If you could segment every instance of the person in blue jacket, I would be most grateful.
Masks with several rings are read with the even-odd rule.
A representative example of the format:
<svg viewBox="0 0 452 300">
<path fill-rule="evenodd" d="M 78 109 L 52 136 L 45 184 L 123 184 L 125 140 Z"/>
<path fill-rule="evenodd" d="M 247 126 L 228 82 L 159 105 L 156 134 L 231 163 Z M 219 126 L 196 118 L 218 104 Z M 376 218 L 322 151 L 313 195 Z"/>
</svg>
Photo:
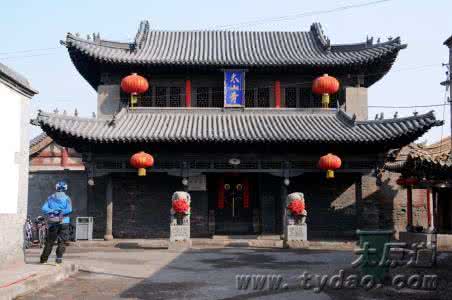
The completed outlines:
<svg viewBox="0 0 452 300">
<path fill-rule="evenodd" d="M 61 264 L 65 250 L 65 243 L 69 237 L 69 228 L 70 220 L 69 216 L 72 212 L 72 206 L 70 197 L 66 193 L 68 186 L 65 181 L 58 181 L 56 184 L 56 192 L 49 196 L 42 207 L 42 212 L 46 215 L 49 228 L 46 241 L 45 246 L 40 258 L 40 263 L 46 263 L 50 254 L 51 254 L 55 241 L 57 240 L 56 259 L 56 263 Z"/>
</svg>

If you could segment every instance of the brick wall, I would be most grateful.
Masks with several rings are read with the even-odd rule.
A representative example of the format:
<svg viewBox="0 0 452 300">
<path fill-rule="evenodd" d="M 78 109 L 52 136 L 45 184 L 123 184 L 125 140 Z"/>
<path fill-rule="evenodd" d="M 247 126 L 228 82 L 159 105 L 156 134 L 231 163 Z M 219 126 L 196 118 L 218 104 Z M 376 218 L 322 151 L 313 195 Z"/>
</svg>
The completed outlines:
<svg viewBox="0 0 452 300">
<path fill-rule="evenodd" d="M 362 200 L 357 211 L 356 198 L 356 184 L 359 174 L 337 174 L 335 179 L 326 181 L 324 173 L 311 173 L 292 178 L 287 192 L 304 192 L 308 213 L 308 239 L 341 238 L 354 238 L 356 229 L 387 229 L 404 230 L 406 226 L 406 190 L 402 190 L 395 182 L 398 174 L 384 173 L 381 186 L 377 186 L 375 176 L 367 175 L 362 177 Z M 150 174 L 143 178 L 131 173 L 114 178 L 114 216 L 113 233 L 116 238 L 147 238 L 156 237 L 165 238 L 169 236 L 169 220 L 170 198 L 173 192 L 182 189 L 180 178 L 161 174 Z M 261 195 L 258 199 L 260 207 L 264 233 L 281 233 L 281 178 L 262 174 L 259 180 L 259 188 Z M 94 231 L 95 237 L 102 238 L 105 230 L 105 196 L 106 178 L 98 177 L 95 182 L 88 206 L 88 214 L 95 217 Z M 192 192 L 192 237 L 208 236 L 208 213 L 209 197 L 207 192 Z M 414 190 L 414 224 L 427 225 L 425 194 L 425 190 Z"/>
<path fill-rule="evenodd" d="M 399 231 L 405 231 L 407 223 L 406 212 L 407 194 L 406 190 L 397 185 L 396 181 L 400 174 L 385 172 L 382 178 L 382 185 L 378 187 L 375 183 L 375 178 L 371 176 L 363 176 L 363 196 L 367 209 L 368 213 L 362 216 L 365 218 L 371 218 L 373 228 L 388 229 L 394 229 L 397 237 Z M 422 189 L 413 189 L 413 225 L 419 225 L 427 228 L 428 223 L 427 218 L 427 201 L 426 190 Z"/>
<path fill-rule="evenodd" d="M 289 188 L 289 192 L 301 192 L 304 194 L 308 215 L 307 221 L 308 225 L 308 239 L 327 238 L 340 238 L 353 236 L 356 229 L 355 182 L 357 176 L 350 174 L 337 174 L 335 179 L 327 180 L 324 173 L 312 173 L 292 178 Z"/>
<path fill-rule="evenodd" d="M 181 178 L 167 175 L 151 173 L 144 177 L 139 177 L 135 173 L 131 174 L 126 174 L 113 177 L 113 236 L 116 238 L 168 238 L 169 236 L 171 197 L 174 192 L 183 190 L 181 183 Z M 105 232 L 105 199 L 106 177 L 100 177 L 95 180 L 96 183 L 93 189 L 92 202 L 90 197 L 89 212 L 95 216 L 94 236 L 98 238 L 102 238 Z M 208 234 L 207 220 L 208 218 L 208 204 L 206 192 L 192 192 L 192 215 L 191 226 L 192 236 L 204 236 Z"/>
<path fill-rule="evenodd" d="M 275 233 L 283 231 L 281 225 L 282 220 L 281 201 L 281 189 L 282 179 L 278 177 L 263 174 L 260 178 L 259 182 L 259 186 L 261 197 L 257 197 L 260 202 L 261 214 L 262 229 L 263 233 Z"/>
<path fill-rule="evenodd" d="M 34 218 L 42 214 L 41 208 L 44 202 L 49 196 L 55 192 L 55 185 L 58 180 L 65 180 L 68 184 L 68 190 L 67 194 L 71 197 L 73 209 L 73 212 L 71 216 L 71 221 L 74 222 L 77 216 L 87 216 L 87 177 L 85 172 L 75 171 L 41 171 L 39 172 L 32 172 L 29 174 L 28 203 L 27 215 L 28 215 Z"/>
</svg>

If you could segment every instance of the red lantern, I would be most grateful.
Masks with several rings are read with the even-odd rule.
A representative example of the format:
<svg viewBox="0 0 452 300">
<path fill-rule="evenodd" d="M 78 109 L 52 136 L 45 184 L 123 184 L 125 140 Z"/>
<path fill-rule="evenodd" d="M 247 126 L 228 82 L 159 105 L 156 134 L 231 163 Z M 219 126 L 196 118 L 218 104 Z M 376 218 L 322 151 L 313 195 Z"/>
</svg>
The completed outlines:
<svg viewBox="0 0 452 300">
<path fill-rule="evenodd" d="M 122 79 L 121 84 L 121 89 L 125 92 L 131 94 L 131 105 L 132 109 L 133 107 L 137 102 L 137 95 L 140 94 L 145 93 L 149 88 L 149 84 L 147 80 L 143 77 L 139 75 L 136 74 L 138 73 L 134 73 Z"/>
<path fill-rule="evenodd" d="M 146 174 L 146 168 L 151 167 L 152 167 L 154 163 L 154 159 L 153 156 L 149 154 L 142 151 L 135 154 L 130 158 L 130 162 L 131 166 L 138 169 L 138 175 L 141 176 L 145 176 Z"/>
<path fill-rule="evenodd" d="M 325 75 L 319 77 L 315 79 L 312 85 L 312 89 L 313 93 L 317 94 L 322 95 L 322 107 L 324 108 L 328 108 L 329 102 L 329 95 L 338 92 L 340 84 L 339 83 L 337 79 L 327 74 L 323 74 Z"/>
<path fill-rule="evenodd" d="M 296 199 L 291 201 L 287 208 L 288 208 L 290 212 L 293 216 L 297 216 L 302 215 L 305 209 L 305 205 L 304 202 L 299 199 Z"/>
<path fill-rule="evenodd" d="M 318 164 L 320 168 L 327 171 L 326 179 L 334 178 L 334 170 L 335 170 L 341 167 L 341 159 L 337 156 L 330 153 L 326 155 L 321 157 Z"/>
<path fill-rule="evenodd" d="M 189 210 L 189 206 L 188 202 L 184 199 L 177 199 L 172 202 L 172 208 L 176 214 L 187 214 Z"/>
</svg>

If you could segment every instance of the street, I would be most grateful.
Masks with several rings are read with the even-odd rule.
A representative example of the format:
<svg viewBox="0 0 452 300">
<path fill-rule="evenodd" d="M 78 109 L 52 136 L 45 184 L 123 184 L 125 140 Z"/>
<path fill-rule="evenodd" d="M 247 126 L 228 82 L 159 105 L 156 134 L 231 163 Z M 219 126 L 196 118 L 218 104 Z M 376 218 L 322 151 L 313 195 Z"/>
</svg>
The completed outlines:
<svg viewBox="0 0 452 300">
<path fill-rule="evenodd" d="M 78 262 L 81 270 L 78 274 L 62 282 L 19 299 L 389 299 L 395 297 L 405 295 L 412 299 L 435 299 L 447 296 L 427 291 L 417 291 L 405 289 L 399 292 L 390 287 L 377 290 L 367 291 L 362 288 L 351 290 L 336 290 L 326 287 L 318 293 L 312 289 L 302 289 L 298 288 L 299 276 L 305 273 L 334 276 L 340 269 L 351 270 L 350 264 L 356 256 L 350 251 L 302 250 L 236 248 L 204 248 L 192 249 L 183 253 L 171 252 L 165 249 L 147 249 L 126 246 L 122 248 L 69 248 L 65 261 Z M 269 287 L 270 282 L 266 282 L 258 289 L 251 283 L 246 290 L 237 288 L 236 275 L 275 275 L 281 277 L 281 284 L 275 289 Z M 38 248 L 29 251 L 29 262 L 36 262 L 39 254 Z M 439 272 L 450 263 L 449 256 L 444 254 Z M 441 284 L 440 289 L 445 287 Z"/>
</svg>

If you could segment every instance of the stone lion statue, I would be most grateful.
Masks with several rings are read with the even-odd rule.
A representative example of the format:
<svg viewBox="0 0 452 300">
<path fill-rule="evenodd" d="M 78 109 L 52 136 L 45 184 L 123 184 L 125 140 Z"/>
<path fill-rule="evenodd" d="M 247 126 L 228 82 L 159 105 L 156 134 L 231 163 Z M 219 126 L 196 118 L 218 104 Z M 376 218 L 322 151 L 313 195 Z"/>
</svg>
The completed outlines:
<svg viewBox="0 0 452 300">
<path fill-rule="evenodd" d="M 183 217 L 182 222 L 185 226 L 185 224 L 189 224 L 189 221 L 191 209 L 191 198 L 190 194 L 184 191 L 177 191 L 173 193 L 171 200 L 172 202 L 179 199 L 183 199 L 188 202 L 188 204 L 190 208 L 189 213 L 185 216 Z M 172 207 L 170 211 L 171 217 L 171 224 L 175 225 L 177 224 L 177 220 L 175 211 L 174 211 Z"/>
</svg>

